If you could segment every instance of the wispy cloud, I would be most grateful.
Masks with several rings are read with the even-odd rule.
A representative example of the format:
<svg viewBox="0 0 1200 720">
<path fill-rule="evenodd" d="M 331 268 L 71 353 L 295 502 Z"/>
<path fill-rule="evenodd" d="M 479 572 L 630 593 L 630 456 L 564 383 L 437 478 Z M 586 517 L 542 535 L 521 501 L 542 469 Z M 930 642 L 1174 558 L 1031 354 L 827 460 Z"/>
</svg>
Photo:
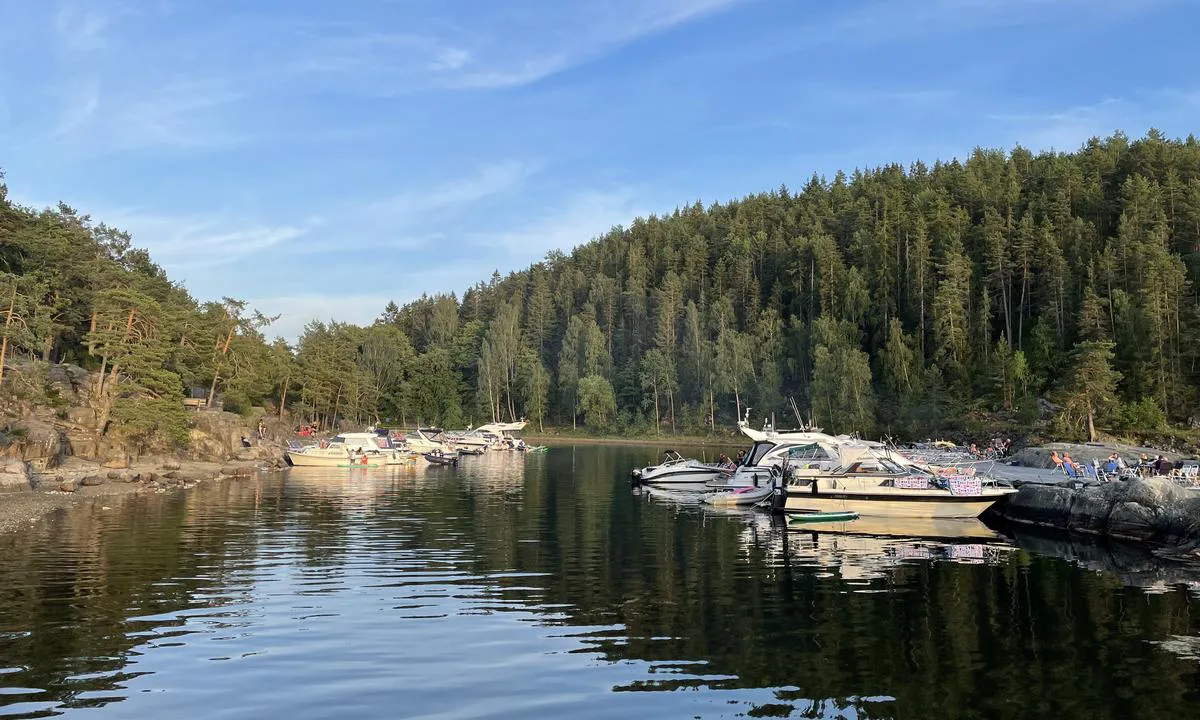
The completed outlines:
<svg viewBox="0 0 1200 720">
<path fill-rule="evenodd" d="M 387 294 L 376 292 L 345 295 L 329 292 L 303 292 L 250 298 L 249 304 L 265 313 L 282 315 L 267 333 L 295 340 L 307 323 L 315 319 L 326 321 L 332 319 L 366 325 L 377 318 L 390 300 L 401 304 L 416 298 L 423 292 L 460 291 L 485 278 L 495 268 L 504 272 L 522 267 L 539 260 L 550 250 L 568 251 L 606 232 L 616 225 L 627 225 L 636 217 L 648 214 L 635 201 L 636 193 L 629 188 L 607 191 L 586 190 L 567 194 L 542 213 L 525 220 L 508 220 L 509 229 L 480 230 L 464 233 L 443 249 L 432 254 L 443 261 L 433 265 L 410 255 L 380 255 L 378 264 L 391 265 L 387 287 L 396 289 Z M 347 236 L 342 246 L 360 251 L 368 248 Z M 316 230 L 303 243 L 321 242 L 320 231 Z M 376 277 L 373 272 L 363 274 L 364 281 Z M 323 283 L 341 275 L 332 275 L 317 282 Z"/>
<path fill-rule="evenodd" d="M 291 67 L 303 75 L 349 78 L 352 86 L 375 95 L 400 94 L 433 89 L 499 89 L 526 85 L 603 56 L 628 43 L 754 0 L 611 0 L 601 3 L 538 0 L 518 12 L 504 2 L 482 7 L 450 29 L 431 28 L 419 32 L 391 33 L 374 28 L 340 27 L 336 33 L 304 33 L 303 54 Z"/>
<path fill-rule="evenodd" d="M 1104 22 L 1147 12 L 1155 8 L 1176 3 L 1183 0 L 870 0 L 866 2 L 836 5 L 832 13 L 814 13 L 815 18 L 796 32 L 802 45 L 811 47 L 835 44 L 840 46 L 869 44 L 897 40 L 910 41 L 915 37 L 1058 23 L 1068 20 L 1074 23 Z"/>
<path fill-rule="evenodd" d="M 385 294 L 371 293 L 356 294 L 310 293 L 248 298 L 247 305 L 269 316 L 278 315 L 278 319 L 263 331 L 269 337 L 282 337 L 291 342 L 298 338 L 307 324 L 315 320 L 326 322 L 334 321 L 351 323 L 359 325 L 368 325 L 381 315 L 385 307 L 393 298 Z"/>
<path fill-rule="evenodd" d="M 1016 142 L 1035 150 L 1073 151 L 1092 137 L 1102 137 L 1120 129 L 1135 134 L 1157 127 L 1170 133 L 1189 132 L 1196 112 L 1200 110 L 1200 90 L 1163 89 L 1152 91 L 1144 91 L 1128 97 L 1109 96 L 1092 103 L 1060 107 L 1030 107 L 1030 102 L 1008 104 L 1019 109 L 1015 112 L 992 113 L 988 118 L 1006 129 Z"/>
<path fill-rule="evenodd" d="M 105 9 L 94 5 L 77 4 L 73 2 L 65 2 L 59 6 L 54 18 L 54 22 L 59 38 L 64 46 L 73 52 L 84 54 L 104 48 L 107 44 L 105 33 L 113 17 Z M 113 8 L 114 14 L 120 14 L 126 11 L 122 8 Z"/>
<path fill-rule="evenodd" d="M 137 209 L 118 209 L 95 214 L 109 225 L 131 232 L 135 245 L 147 249 L 154 260 L 170 270 L 185 272 L 238 262 L 246 258 L 281 246 L 306 234 L 310 228 L 298 225 L 273 225 L 225 211 L 203 215 L 184 216 L 147 212 Z"/>
<path fill-rule="evenodd" d="M 228 116 L 228 111 L 242 96 L 222 80 L 186 80 L 169 82 L 156 86 L 120 85 L 110 87 L 97 77 L 84 77 L 59 90 L 60 108 L 57 118 L 47 136 L 76 157 L 98 157 L 131 151 L 160 150 L 183 152 L 233 147 L 248 141 L 250 135 Z"/>
<path fill-rule="evenodd" d="M 556 207 L 511 229 L 473 233 L 466 238 L 472 245 L 510 254 L 515 259 L 520 258 L 530 263 L 553 249 L 568 251 L 606 232 L 617 225 L 628 225 L 634 218 L 650 214 L 636 204 L 634 191 L 627 189 L 608 191 L 587 190 L 569 196 Z"/>
<path fill-rule="evenodd" d="M 369 214 L 409 223 L 424 216 L 465 205 L 513 190 L 538 170 L 536 163 L 511 160 L 482 166 L 475 172 L 425 188 L 406 190 L 384 199 L 367 203 L 362 209 Z"/>
<path fill-rule="evenodd" d="M 453 47 L 445 47 L 438 50 L 433 61 L 429 66 L 431 70 L 438 71 L 451 71 L 460 69 L 468 63 L 471 59 L 472 55 L 470 51 L 461 48 Z"/>
</svg>

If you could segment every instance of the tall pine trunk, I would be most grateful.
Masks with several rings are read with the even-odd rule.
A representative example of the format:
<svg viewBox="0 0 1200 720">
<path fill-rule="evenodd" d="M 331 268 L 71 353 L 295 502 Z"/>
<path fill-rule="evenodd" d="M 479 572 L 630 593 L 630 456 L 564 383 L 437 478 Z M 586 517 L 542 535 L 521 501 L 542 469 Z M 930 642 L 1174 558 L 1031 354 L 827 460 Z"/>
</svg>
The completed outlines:
<svg viewBox="0 0 1200 720">
<path fill-rule="evenodd" d="M 4 371 L 8 345 L 8 336 L 13 320 L 15 308 L 16 290 L 16 283 L 14 282 L 9 306 L 6 315 L 3 338 L 0 341 L 0 384 L 3 384 Z"/>
<path fill-rule="evenodd" d="M 285 380 L 282 387 L 280 398 L 278 417 L 282 419 L 283 417 L 287 391 L 290 381 L 290 369 L 285 376 Z"/>
<path fill-rule="evenodd" d="M 234 331 L 235 327 L 231 326 L 223 345 L 220 355 L 214 354 L 214 374 L 206 404 L 207 409 L 212 407 L 219 376 L 220 358 L 227 354 Z"/>
</svg>

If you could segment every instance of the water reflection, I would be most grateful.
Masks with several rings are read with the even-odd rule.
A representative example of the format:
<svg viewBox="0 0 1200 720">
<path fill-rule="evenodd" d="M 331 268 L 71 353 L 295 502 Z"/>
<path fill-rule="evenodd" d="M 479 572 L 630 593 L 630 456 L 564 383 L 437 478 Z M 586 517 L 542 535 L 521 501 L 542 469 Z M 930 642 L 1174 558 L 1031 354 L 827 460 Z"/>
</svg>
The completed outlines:
<svg viewBox="0 0 1200 720">
<path fill-rule="evenodd" d="M 70 512 L 21 535 L 0 537 L 0 716 L 39 716 L 85 709 L 115 717 L 494 717 L 736 717 L 1171 717 L 1195 713 L 1200 664 L 1187 659 L 1199 631 L 1181 575 L 1118 557 L 1114 569 L 1091 565 L 1087 550 L 1055 551 L 1046 539 L 1008 541 L 982 525 L 920 527 L 856 523 L 796 528 L 756 511 L 660 503 L 630 492 L 627 469 L 655 458 L 656 449 L 580 447 L 527 456 L 511 454 L 465 458 L 458 468 L 307 469 L 286 475 L 202 486 L 187 494 L 141 498 L 110 513 Z M 1152 595 L 1128 586 L 1152 571 L 1164 592 Z"/>
<path fill-rule="evenodd" d="M 1181 590 L 1189 591 L 1194 597 L 1200 598 L 1200 565 L 1165 560 L 1145 546 L 1113 540 L 1101 540 L 1026 526 L 1013 526 L 1005 528 L 1018 546 L 1033 553 L 1062 559 L 1086 570 L 1101 572 L 1119 579 L 1123 585 L 1138 588 L 1147 593 L 1166 593 Z"/>
</svg>

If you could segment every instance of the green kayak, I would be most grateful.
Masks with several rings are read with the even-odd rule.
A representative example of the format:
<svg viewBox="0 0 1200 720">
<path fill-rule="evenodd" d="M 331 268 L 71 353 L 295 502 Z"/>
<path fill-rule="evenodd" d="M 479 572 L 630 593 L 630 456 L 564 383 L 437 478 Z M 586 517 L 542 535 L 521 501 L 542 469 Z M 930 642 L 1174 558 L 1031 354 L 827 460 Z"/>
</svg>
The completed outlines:
<svg viewBox="0 0 1200 720">
<path fill-rule="evenodd" d="M 821 512 L 811 512 L 793 513 L 789 514 L 789 522 L 805 523 L 826 522 L 842 522 L 855 520 L 859 518 L 858 512 L 849 511 L 833 512 L 835 511 Z"/>
</svg>

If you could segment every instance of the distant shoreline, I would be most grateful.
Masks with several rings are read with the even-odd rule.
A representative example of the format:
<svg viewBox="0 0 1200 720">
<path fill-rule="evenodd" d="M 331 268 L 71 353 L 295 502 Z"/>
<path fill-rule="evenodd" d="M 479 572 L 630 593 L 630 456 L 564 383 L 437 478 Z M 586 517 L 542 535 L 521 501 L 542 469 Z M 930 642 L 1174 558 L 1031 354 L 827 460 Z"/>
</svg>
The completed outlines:
<svg viewBox="0 0 1200 720">
<path fill-rule="evenodd" d="M 661 446 L 668 449 L 675 446 L 698 447 L 729 447 L 745 443 L 747 439 L 734 436 L 716 437 L 676 436 L 625 437 L 615 436 L 579 436 L 523 433 L 523 438 L 527 444 L 566 445 L 620 445 Z"/>
</svg>

